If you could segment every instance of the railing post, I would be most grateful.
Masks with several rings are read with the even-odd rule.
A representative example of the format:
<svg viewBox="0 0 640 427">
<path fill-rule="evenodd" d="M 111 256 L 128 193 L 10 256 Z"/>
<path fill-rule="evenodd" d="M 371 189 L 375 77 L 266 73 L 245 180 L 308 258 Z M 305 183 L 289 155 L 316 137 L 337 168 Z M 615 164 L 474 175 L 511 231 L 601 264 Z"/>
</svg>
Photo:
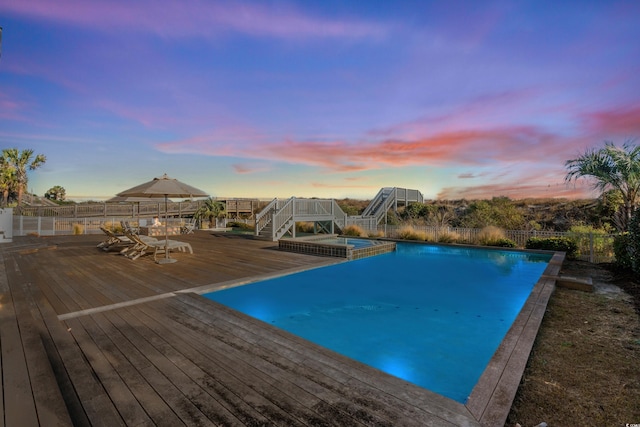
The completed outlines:
<svg viewBox="0 0 640 427">
<path fill-rule="evenodd" d="M 590 248 L 590 256 L 589 258 L 591 263 L 595 262 L 594 261 L 594 235 L 591 231 L 589 234 Z"/>
</svg>

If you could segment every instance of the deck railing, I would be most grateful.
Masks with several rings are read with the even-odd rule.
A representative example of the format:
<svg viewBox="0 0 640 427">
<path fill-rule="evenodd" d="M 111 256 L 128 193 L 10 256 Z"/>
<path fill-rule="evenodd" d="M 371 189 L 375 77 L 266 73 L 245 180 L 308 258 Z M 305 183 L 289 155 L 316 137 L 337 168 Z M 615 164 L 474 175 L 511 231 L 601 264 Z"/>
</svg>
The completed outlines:
<svg viewBox="0 0 640 427">
<path fill-rule="evenodd" d="M 19 216 L 40 217 L 52 217 L 73 218 L 131 216 L 129 217 L 144 216 L 165 216 L 165 205 L 164 200 L 159 199 L 158 202 L 124 203 L 101 203 L 77 204 L 62 206 L 45 206 L 27 207 L 23 206 L 14 210 L 14 214 Z M 167 203 L 166 213 L 170 216 L 175 216 L 192 215 L 204 201 L 196 201 L 170 202 Z"/>
<path fill-rule="evenodd" d="M 34 235 L 45 236 L 79 234 L 102 234 L 100 226 L 119 226 L 122 220 L 138 224 L 138 219 L 129 216 L 111 217 L 96 217 L 74 218 L 49 217 L 13 216 L 13 236 L 21 236 Z M 173 218 L 169 217 L 168 222 L 169 226 L 183 225 L 186 221 L 184 218 Z M 152 217 L 144 218 L 141 217 L 139 221 L 149 225 L 152 221 Z M 160 221 L 164 224 L 165 218 L 161 217 Z"/>
</svg>

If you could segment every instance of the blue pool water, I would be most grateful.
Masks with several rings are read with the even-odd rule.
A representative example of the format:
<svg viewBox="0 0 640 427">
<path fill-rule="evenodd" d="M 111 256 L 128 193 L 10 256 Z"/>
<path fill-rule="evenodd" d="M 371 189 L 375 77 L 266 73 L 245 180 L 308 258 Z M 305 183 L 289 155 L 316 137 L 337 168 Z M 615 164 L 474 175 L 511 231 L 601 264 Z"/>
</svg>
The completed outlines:
<svg viewBox="0 0 640 427">
<path fill-rule="evenodd" d="M 395 252 L 303 272 L 211 293 L 204 296 L 364 363 L 460 402 L 464 403 L 550 260 L 550 256 L 517 252 L 399 243 Z"/>
</svg>

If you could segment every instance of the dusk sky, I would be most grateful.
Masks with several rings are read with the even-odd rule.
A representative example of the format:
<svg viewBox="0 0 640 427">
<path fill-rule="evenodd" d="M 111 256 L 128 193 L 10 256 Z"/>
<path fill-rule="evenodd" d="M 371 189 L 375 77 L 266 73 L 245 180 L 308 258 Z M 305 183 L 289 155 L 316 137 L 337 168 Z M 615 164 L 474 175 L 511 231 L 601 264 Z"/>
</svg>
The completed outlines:
<svg viewBox="0 0 640 427">
<path fill-rule="evenodd" d="M 46 165 L 29 175 L 29 190 L 41 196 L 51 187 L 61 184 L 70 199 L 100 200 L 165 173 L 218 197 L 314 197 L 371 199 L 382 186 L 418 189 L 428 198 L 555 197 L 594 197 L 590 186 L 565 185 L 565 161 L 609 140 L 617 144 L 640 137 L 640 1 L 232 1 L 0 0 L 0 25 L 3 29 L 0 63 L 0 148 L 30 148 L 47 157 Z"/>
</svg>

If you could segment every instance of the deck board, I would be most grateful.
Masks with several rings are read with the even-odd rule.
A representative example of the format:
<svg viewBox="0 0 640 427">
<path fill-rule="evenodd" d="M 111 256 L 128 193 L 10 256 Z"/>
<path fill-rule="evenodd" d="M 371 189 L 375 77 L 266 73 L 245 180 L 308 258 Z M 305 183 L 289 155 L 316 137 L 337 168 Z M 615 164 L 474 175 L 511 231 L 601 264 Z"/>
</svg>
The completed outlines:
<svg viewBox="0 0 640 427">
<path fill-rule="evenodd" d="M 236 235 L 198 231 L 194 234 L 176 237 L 192 245 L 195 254 L 177 252 L 170 254 L 179 262 L 160 266 L 148 255 L 132 261 L 113 250 L 106 251 L 96 248 L 102 236 L 68 236 L 19 238 L 0 249 L 6 266 L 14 266 L 19 274 L 0 270 L 0 284 L 22 282 L 24 314 L 2 310 L 3 316 L 27 324 L 29 311 L 74 424 L 86 426 L 149 425 L 254 426 L 261 425 L 314 426 L 352 425 L 357 426 L 479 426 L 465 406 L 350 359 L 197 295 L 204 289 L 214 289 L 307 268 L 336 263 L 335 259 L 279 251 L 275 243 Z M 21 412 L 36 416 L 36 408 L 23 408 Z M 4 374 L 8 359 L 1 359 L 0 370 Z M 2 336 L 2 351 L 11 349 Z M 15 336 L 10 339 L 20 344 L 25 337 Z M 18 382 L 9 389 L 19 394 Z M 10 418 L 3 412 L 2 422 Z"/>
</svg>

